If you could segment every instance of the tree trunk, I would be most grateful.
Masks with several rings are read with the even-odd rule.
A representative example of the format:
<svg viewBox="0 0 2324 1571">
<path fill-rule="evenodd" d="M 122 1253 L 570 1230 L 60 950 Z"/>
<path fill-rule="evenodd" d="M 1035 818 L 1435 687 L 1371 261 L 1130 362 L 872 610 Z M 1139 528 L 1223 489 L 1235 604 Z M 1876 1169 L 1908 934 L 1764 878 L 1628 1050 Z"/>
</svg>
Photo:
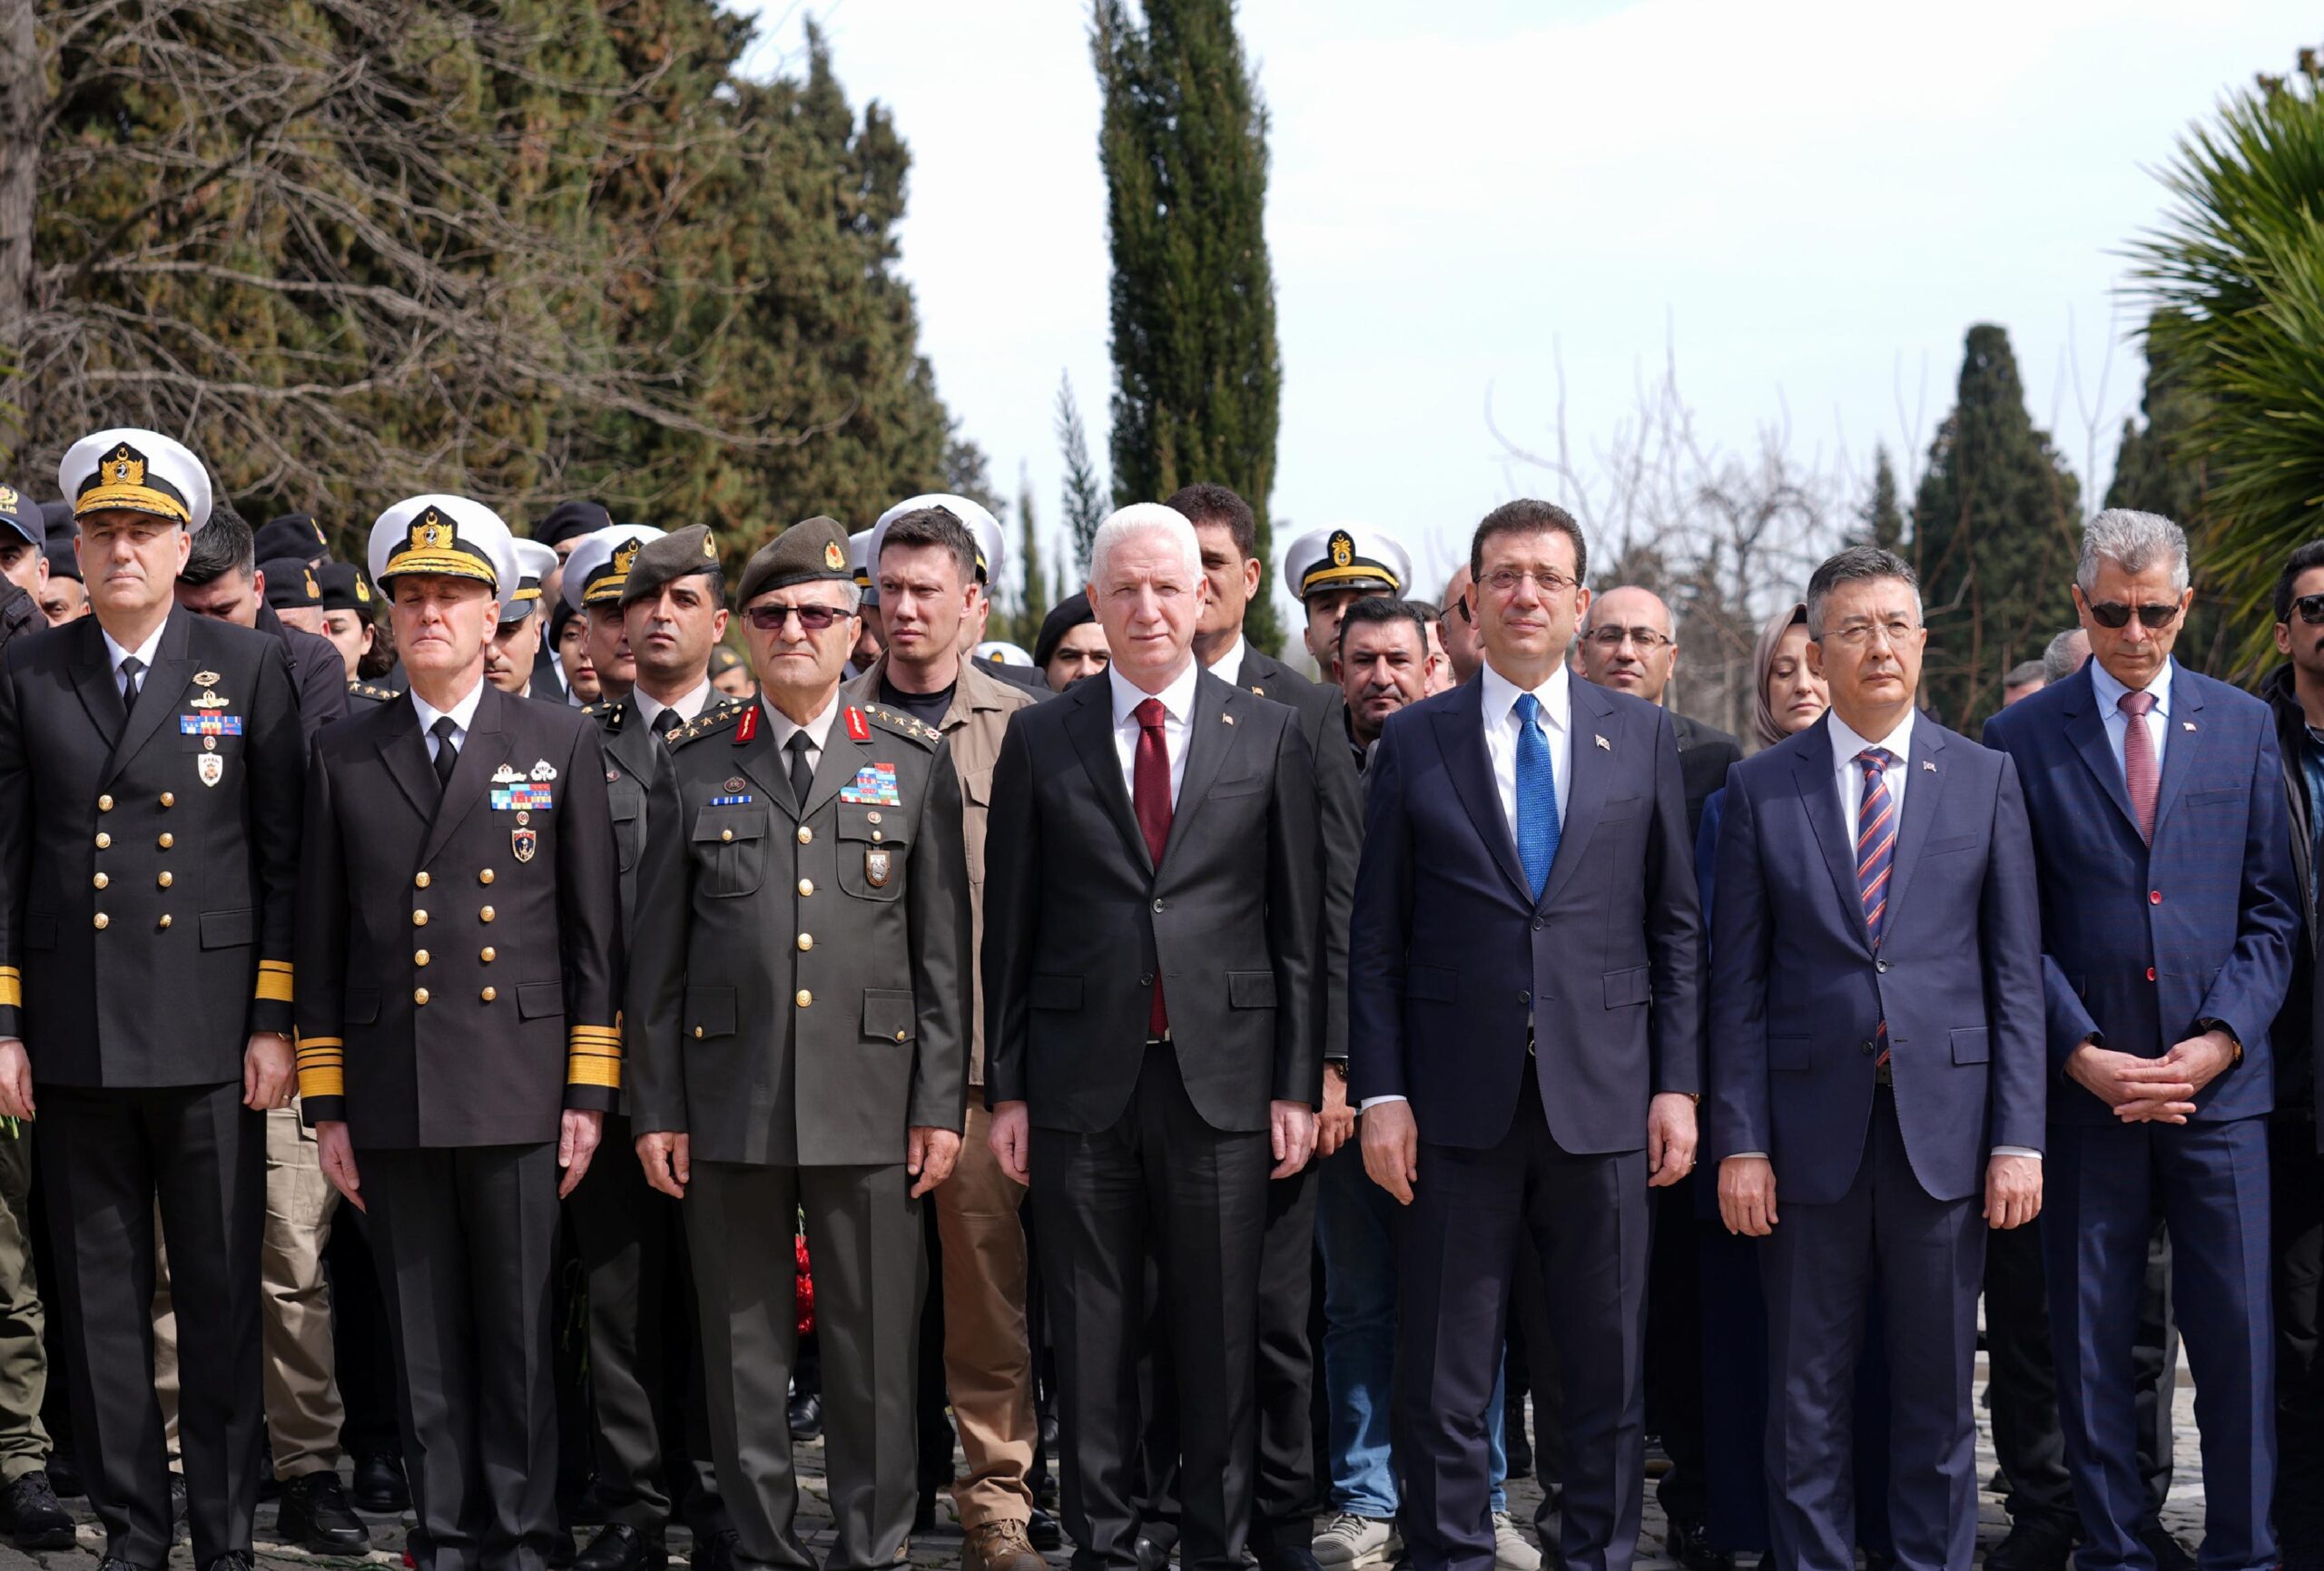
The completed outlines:
<svg viewBox="0 0 2324 1571">
<path fill-rule="evenodd" d="M 21 346 L 22 325 L 32 309 L 33 241 L 39 151 L 38 131 L 45 105 L 46 85 L 43 60 L 35 43 L 34 0 L 0 0 L 0 389 L 9 381 L 8 364 Z M 1 453 L 13 444 L 0 443 Z"/>
</svg>

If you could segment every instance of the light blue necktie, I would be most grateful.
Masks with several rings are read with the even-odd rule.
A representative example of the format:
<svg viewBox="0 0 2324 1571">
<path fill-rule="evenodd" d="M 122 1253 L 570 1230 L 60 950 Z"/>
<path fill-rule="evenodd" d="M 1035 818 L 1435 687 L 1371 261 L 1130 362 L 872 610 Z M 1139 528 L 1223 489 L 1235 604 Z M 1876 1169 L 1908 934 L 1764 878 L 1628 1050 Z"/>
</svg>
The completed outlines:
<svg viewBox="0 0 2324 1571">
<path fill-rule="evenodd" d="M 1516 837 L 1520 856 L 1534 897 L 1539 899 L 1554 860 L 1561 836 L 1561 825 L 1554 784 L 1554 771 L 1547 739 L 1538 722 L 1541 705 L 1536 696 L 1529 692 L 1518 697 L 1514 709 L 1521 722 L 1516 761 Z"/>
</svg>

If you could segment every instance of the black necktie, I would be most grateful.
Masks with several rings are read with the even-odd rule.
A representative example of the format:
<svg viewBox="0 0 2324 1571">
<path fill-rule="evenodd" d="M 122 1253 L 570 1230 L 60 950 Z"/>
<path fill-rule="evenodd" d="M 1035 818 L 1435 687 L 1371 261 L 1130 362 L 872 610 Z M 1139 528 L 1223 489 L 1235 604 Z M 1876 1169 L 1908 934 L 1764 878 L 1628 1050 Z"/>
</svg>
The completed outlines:
<svg viewBox="0 0 2324 1571">
<path fill-rule="evenodd" d="M 141 691 L 139 677 L 144 668 L 143 663 L 133 654 L 125 657 L 119 667 L 123 681 L 122 689 L 124 711 L 133 710 Z"/>
<path fill-rule="evenodd" d="M 449 716 L 441 716 L 432 723 L 430 730 L 438 743 L 434 760 L 434 767 L 440 787 L 448 787 L 459 754 L 452 738 L 458 723 Z"/>
<path fill-rule="evenodd" d="M 655 717 L 652 724 L 652 728 L 656 736 L 666 740 L 670 732 L 675 730 L 682 722 L 673 708 L 665 707 Z"/>
<path fill-rule="evenodd" d="M 790 777 L 796 803 L 803 814 L 812 783 L 813 771 L 807 755 L 812 743 L 803 731 L 794 732 L 786 744 L 786 750 L 791 754 Z"/>
</svg>

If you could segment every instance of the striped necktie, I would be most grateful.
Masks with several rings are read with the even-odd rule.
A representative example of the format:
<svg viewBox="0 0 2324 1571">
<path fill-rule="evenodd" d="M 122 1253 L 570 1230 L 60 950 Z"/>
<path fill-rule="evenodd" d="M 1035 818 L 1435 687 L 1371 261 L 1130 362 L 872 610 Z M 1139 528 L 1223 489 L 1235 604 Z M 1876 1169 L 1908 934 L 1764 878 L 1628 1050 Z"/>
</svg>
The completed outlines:
<svg viewBox="0 0 2324 1571">
<path fill-rule="evenodd" d="M 1856 758 L 1865 772 L 1856 845 L 1856 872 L 1861 905 L 1871 946 L 1876 954 L 1882 945 L 1897 826 L 1896 804 L 1886 783 L 1886 771 L 1896 759 L 1886 750 L 1876 747 L 1864 750 Z M 1890 1065 L 1890 1049 L 1885 1018 L 1879 1024 L 1876 1075 L 1885 1079 Z"/>
</svg>

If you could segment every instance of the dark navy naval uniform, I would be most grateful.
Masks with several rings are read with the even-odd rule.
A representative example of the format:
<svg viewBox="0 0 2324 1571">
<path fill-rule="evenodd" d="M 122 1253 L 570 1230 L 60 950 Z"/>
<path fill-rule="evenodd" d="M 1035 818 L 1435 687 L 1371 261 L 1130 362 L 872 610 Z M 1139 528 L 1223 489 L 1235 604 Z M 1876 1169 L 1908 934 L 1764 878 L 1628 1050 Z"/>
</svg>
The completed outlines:
<svg viewBox="0 0 2324 1571">
<path fill-rule="evenodd" d="M 303 745 L 288 658 L 278 638 L 171 609 L 128 704 L 96 617 L 11 643 L 0 673 L 0 1031 L 25 1041 L 36 1087 L 41 1184 L 56 1245 L 57 1289 L 72 1343 L 71 1391 L 77 1448 L 111 1555 L 146 1568 L 162 1566 L 172 1544 L 172 1506 L 151 1342 L 156 1201 L 172 1266 L 182 1359 L 181 1437 L 196 1564 L 249 1547 L 261 1448 L 259 1244 L 263 1218 L 263 1114 L 242 1106 L 245 1047 L 253 1033 L 291 1029 L 292 937 Z"/>
</svg>

